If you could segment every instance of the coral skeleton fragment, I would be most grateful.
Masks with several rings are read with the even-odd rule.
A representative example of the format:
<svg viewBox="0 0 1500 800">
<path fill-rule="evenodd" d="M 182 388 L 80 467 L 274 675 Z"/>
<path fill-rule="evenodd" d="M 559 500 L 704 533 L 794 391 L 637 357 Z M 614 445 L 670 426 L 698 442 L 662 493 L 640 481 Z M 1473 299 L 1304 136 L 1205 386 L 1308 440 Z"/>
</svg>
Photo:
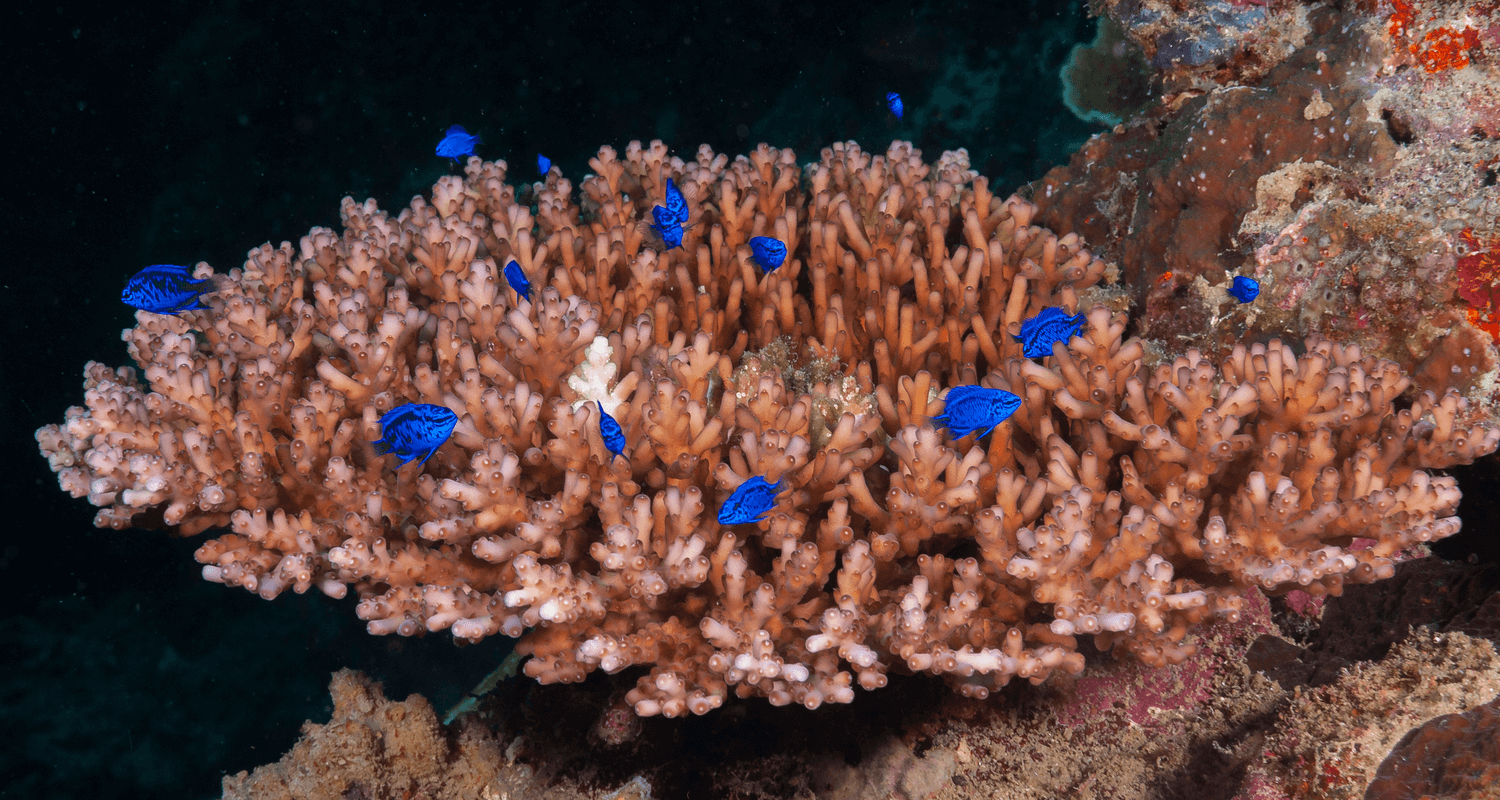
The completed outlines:
<svg viewBox="0 0 1500 800">
<path fill-rule="evenodd" d="M 579 186 L 550 168 L 523 204 L 503 162 L 468 158 L 463 177 L 446 177 L 397 214 L 345 198 L 342 231 L 316 228 L 295 245 L 260 246 L 201 309 L 171 317 L 142 311 L 124 337 L 139 368 L 87 365 L 84 404 L 36 435 L 64 489 L 97 505 L 99 527 L 165 524 L 184 536 L 228 527 L 196 552 L 206 578 L 273 598 L 285 590 L 356 595 L 371 634 L 521 637 L 525 674 L 548 684 L 641 667 L 628 701 L 640 715 L 706 713 L 732 695 L 814 707 L 884 686 L 890 671 L 932 673 L 970 697 L 1084 668 L 1078 638 L 1151 665 L 1178 662 L 1194 651 L 1194 628 L 1239 614 L 1248 591 L 1329 593 L 1390 575 L 1398 551 L 1457 531 L 1455 481 L 1427 473 L 1494 451 L 1500 431 L 1459 426 L 1460 398 L 1415 392 L 1396 366 L 1326 340 L 1239 346 L 1218 364 L 1193 351 L 1152 366 L 1099 286 L 1110 270 L 1078 240 L 1033 225 L 1031 203 L 994 196 L 960 149 L 929 163 L 905 141 L 878 155 L 841 142 L 807 165 L 767 145 L 734 160 L 704 147 L 686 161 L 656 143 L 600 150 Z M 413 436 L 400 460 L 378 456 L 396 410 L 420 404 L 449 412 L 451 433 Z M 1023 323 L 1054 307 L 1064 317 L 1041 362 L 1022 350 Z M 750 263 L 753 236 L 785 244 L 777 269 Z"/>
</svg>

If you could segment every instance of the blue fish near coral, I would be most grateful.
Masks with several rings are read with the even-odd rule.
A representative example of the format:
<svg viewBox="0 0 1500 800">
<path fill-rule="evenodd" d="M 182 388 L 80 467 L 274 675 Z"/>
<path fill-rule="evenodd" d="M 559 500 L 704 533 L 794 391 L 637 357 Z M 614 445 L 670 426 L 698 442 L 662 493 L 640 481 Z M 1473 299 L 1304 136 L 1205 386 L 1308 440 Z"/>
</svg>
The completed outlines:
<svg viewBox="0 0 1500 800">
<path fill-rule="evenodd" d="M 1260 292 L 1260 284 L 1254 279 L 1237 275 L 1233 280 L 1229 293 L 1233 296 L 1242 304 L 1248 303 L 1256 299 Z"/>
<path fill-rule="evenodd" d="M 124 303 L 137 309 L 160 314 L 172 314 L 184 311 L 209 308 L 201 302 L 203 295 L 227 288 L 229 281 L 227 276 L 215 276 L 200 280 L 193 279 L 187 266 L 159 264 L 146 267 L 130 278 L 122 292 L 121 298 Z"/>
<path fill-rule="evenodd" d="M 372 443 L 378 455 L 393 453 L 400 457 L 403 465 L 419 457 L 423 464 L 450 436 L 456 425 L 458 418 L 454 412 L 446 407 L 432 404 L 417 403 L 399 406 L 385 413 L 379 420 L 382 430 L 382 438 Z"/>
<path fill-rule="evenodd" d="M 529 299 L 531 288 L 531 284 L 519 264 L 514 260 L 509 260 L 504 269 L 504 277 L 511 288 L 515 290 L 520 297 Z"/>
<path fill-rule="evenodd" d="M 659 205 L 653 207 L 652 211 L 655 222 L 651 227 L 662 238 L 668 249 L 671 249 L 682 246 L 683 228 L 677 216 L 667 208 Z"/>
<path fill-rule="evenodd" d="M 1018 396 L 1006 391 L 973 385 L 962 385 L 951 388 L 946 394 L 944 412 L 932 419 L 938 426 L 949 428 L 954 439 L 960 439 L 977 431 L 987 432 L 992 428 L 1010 418 L 1020 406 L 1021 400 Z"/>
<path fill-rule="evenodd" d="M 753 260 L 767 273 L 774 271 L 784 263 L 786 252 L 786 245 L 777 238 L 762 236 L 756 236 L 749 240 Z"/>
<path fill-rule="evenodd" d="M 618 456 L 622 454 L 626 442 L 622 428 L 614 418 L 600 404 L 600 433 L 605 445 L 613 455 Z"/>
<path fill-rule="evenodd" d="M 762 476 L 754 476 L 742 483 L 725 501 L 718 515 L 719 524 L 728 525 L 758 522 L 775 504 L 776 495 L 781 491 L 783 480 L 769 485 Z"/>
<path fill-rule="evenodd" d="M 481 141 L 479 135 L 470 135 L 461 125 L 453 125 L 447 131 L 444 137 L 436 147 L 436 155 L 443 157 L 451 158 L 457 161 L 460 156 L 474 155 L 474 146 Z"/>
<path fill-rule="evenodd" d="M 542 176 L 546 176 L 550 171 L 552 164 L 551 160 L 543 154 L 538 154 L 537 158 L 538 170 Z"/>
<path fill-rule="evenodd" d="M 679 225 L 685 225 L 689 218 L 690 212 L 684 196 L 672 180 L 668 178 L 665 184 L 665 207 Z"/>
<path fill-rule="evenodd" d="M 904 106 L 901 98 L 899 94 L 895 92 L 891 92 L 886 95 L 887 104 L 890 111 L 899 121 L 903 118 L 904 110 Z"/>
<path fill-rule="evenodd" d="M 1024 355 L 1028 358 L 1046 357 L 1052 354 L 1053 343 L 1060 341 L 1064 343 L 1079 331 L 1085 320 L 1085 315 L 1081 313 L 1070 316 L 1062 307 L 1048 307 L 1037 315 L 1023 322 L 1019 336 L 1013 337 L 1023 344 Z"/>
</svg>

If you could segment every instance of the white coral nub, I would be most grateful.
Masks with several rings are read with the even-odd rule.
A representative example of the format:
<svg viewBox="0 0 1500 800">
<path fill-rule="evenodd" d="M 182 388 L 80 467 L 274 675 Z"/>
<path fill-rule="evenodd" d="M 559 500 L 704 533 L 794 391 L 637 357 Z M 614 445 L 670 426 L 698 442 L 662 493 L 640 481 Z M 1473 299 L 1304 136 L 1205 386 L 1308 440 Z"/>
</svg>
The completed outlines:
<svg viewBox="0 0 1500 800">
<path fill-rule="evenodd" d="M 571 406 L 576 410 L 589 402 L 598 402 L 606 413 L 613 413 L 622 402 L 611 394 L 611 386 L 617 373 L 617 367 L 612 360 L 614 352 L 606 336 L 596 336 L 585 350 L 584 359 L 568 378 L 568 385 L 578 396 Z"/>
</svg>

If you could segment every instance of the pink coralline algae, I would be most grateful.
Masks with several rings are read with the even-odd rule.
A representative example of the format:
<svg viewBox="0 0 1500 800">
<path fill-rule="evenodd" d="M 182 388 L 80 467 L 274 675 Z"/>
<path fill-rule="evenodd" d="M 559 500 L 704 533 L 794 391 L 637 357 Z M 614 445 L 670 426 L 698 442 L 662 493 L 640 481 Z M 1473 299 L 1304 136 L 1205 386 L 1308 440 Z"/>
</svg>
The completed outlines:
<svg viewBox="0 0 1500 800">
<path fill-rule="evenodd" d="M 1470 304 L 1468 315 L 1471 322 L 1500 342 L 1500 236 L 1480 240 L 1471 228 L 1458 232 L 1455 248 L 1459 295 Z"/>
</svg>

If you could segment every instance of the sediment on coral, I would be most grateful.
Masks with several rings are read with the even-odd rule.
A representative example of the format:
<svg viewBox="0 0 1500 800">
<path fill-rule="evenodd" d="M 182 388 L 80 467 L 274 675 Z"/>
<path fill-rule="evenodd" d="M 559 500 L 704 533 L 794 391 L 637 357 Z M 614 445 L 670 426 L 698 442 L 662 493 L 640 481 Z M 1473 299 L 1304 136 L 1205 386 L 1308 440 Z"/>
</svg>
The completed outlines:
<svg viewBox="0 0 1500 800">
<path fill-rule="evenodd" d="M 1411 383 L 1394 364 L 1326 340 L 1239 346 L 1218 363 L 1195 351 L 1148 370 L 1142 341 L 1125 338 L 1127 317 L 1095 302 L 1111 270 L 1077 238 L 1033 226 L 1033 204 L 994 196 L 960 149 L 929 164 L 905 141 L 876 156 L 843 142 L 806 165 L 768 145 L 735 160 L 704 147 L 684 161 L 656 143 L 601 150 L 578 188 L 554 169 L 542 183 L 508 185 L 506 162 L 475 159 L 396 215 L 345 198 L 342 232 L 315 228 L 296 246 L 258 247 L 206 309 L 175 317 L 143 313 L 124 335 L 137 369 L 87 365 L 84 404 L 36 434 L 64 489 L 101 507 L 95 524 L 119 529 L 159 520 L 185 536 L 229 526 L 197 551 L 204 577 L 273 598 L 284 591 L 356 592 L 371 634 L 520 637 L 526 675 L 548 684 L 639 667 L 643 673 L 625 700 L 639 715 L 707 713 L 733 694 L 813 707 L 884 686 L 890 671 L 933 673 L 967 696 L 983 697 L 1017 677 L 1035 682 L 1083 669 L 1078 637 L 1153 666 L 1191 655 L 1194 627 L 1239 615 L 1246 591 L 1331 593 L 1390 575 L 1396 552 L 1457 531 L 1455 481 L 1426 473 L 1494 451 L 1500 431 L 1461 426 L 1462 398 L 1424 393 L 1397 403 Z M 460 417 L 451 439 L 423 463 L 376 456 L 382 413 L 409 401 L 446 406 Z M 956 439 L 933 423 L 953 386 L 977 384 L 1017 394 L 1021 406 L 990 434 Z M 1016 336 L 1023 321 L 1054 305 L 1086 316 L 1080 333 L 1039 360 L 1025 359 Z M 716 515 L 726 496 L 753 476 L 784 487 L 762 522 L 723 526 Z M 690 208 L 681 248 L 666 249 L 646 223 L 673 179 Z M 786 264 L 766 274 L 752 260 L 748 239 L 762 234 L 787 243 Z M 617 419 L 627 444 L 615 457 L 599 434 L 600 409 Z M 529 299 L 509 290 L 501 269 L 513 259 L 534 286 Z"/>
</svg>

